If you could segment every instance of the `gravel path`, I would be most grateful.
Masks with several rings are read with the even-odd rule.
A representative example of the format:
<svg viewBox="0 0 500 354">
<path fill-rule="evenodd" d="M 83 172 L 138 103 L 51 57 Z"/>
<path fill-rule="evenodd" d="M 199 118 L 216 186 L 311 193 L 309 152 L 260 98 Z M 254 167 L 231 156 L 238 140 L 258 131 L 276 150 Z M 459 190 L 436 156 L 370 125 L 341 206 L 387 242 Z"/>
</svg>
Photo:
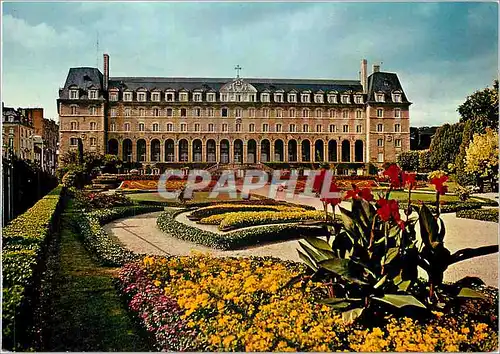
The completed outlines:
<svg viewBox="0 0 500 354">
<path fill-rule="evenodd" d="M 128 248 L 136 252 L 162 255 L 166 254 L 181 255 L 187 255 L 193 250 L 210 253 L 215 256 L 273 256 L 287 260 L 300 261 L 297 252 L 298 244 L 297 240 L 281 242 L 253 247 L 244 250 L 226 251 L 216 250 L 189 242 L 180 240 L 162 232 L 156 227 L 156 219 L 160 212 L 156 212 L 118 220 L 106 225 L 105 229 L 116 237 Z M 446 227 L 446 235 L 445 242 L 451 253 L 464 248 L 498 244 L 498 224 L 494 223 L 468 219 L 456 218 L 455 213 L 441 215 Z M 445 273 L 445 281 L 456 281 L 465 276 L 476 276 L 481 278 L 487 285 L 498 286 L 498 253 L 461 262 L 451 266 Z M 322 208 L 321 203 L 315 198 L 303 198 L 293 201 L 315 206 L 317 208 Z M 343 203 L 347 208 L 351 203 Z"/>
</svg>

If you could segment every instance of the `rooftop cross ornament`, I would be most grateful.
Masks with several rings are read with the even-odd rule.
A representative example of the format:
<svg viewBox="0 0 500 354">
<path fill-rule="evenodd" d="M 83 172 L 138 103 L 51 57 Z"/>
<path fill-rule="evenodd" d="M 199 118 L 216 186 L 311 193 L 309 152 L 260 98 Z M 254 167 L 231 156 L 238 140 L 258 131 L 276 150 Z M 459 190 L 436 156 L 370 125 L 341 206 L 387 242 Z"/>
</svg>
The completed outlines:
<svg viewBox="0 0 500 354">
<path fill-rule="evenodd" d="M 235 67 L 235 69 L 237 72 L 237 78 L 239 78 L 239 71 L 243 69 L 238 65 Z"/>
</svg>

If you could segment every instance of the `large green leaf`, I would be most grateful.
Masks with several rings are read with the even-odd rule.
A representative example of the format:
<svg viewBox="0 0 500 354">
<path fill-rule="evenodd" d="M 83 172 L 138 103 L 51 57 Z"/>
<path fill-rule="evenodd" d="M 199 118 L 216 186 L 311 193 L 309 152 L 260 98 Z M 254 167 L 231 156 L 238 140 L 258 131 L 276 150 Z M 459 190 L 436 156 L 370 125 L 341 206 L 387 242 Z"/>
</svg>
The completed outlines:
<svg viewBox="0 0 500 354">
<path fill-rule="evenodd" d="M 328 298 L 326 299 L 322 299 L 318 301 L 318 302 L 326 305 L 333 308 L 338 309 L 344 309 L 348 307 L 353 305 L 353 303 L 360 302 L 363 300 L 360 298 Z"/>
<path fill-rule="evenodd" d="M 332 252 L 332 247 L 325 241 L 317 237 L 310 236 L 306 236 L 304 239 L 312 246 L 317 249 L 328 251 Z"/>
<path fill-rule="evenodd" d="M 476 298 L 486 299 L 486 297 L 481 293 L 472 289 L 463 287 L 465 288 L 462 288 L 457 296 L 457 297 Z"/>
<path fill-rule="evenodd" d="M 327 256 L 311 248 L 305 244 L 299 241 L 299 244 L 310 258 L 316 263 L 322 260 L 325 260 L 329 258 L 329 256 Z"/>
<path fill-rule="evenodd" d="M 442 219 L 440 218 L 438 218 L 439 224 L 440 225 L 439 230 L 438 237 L 438 241 L 442 243 L 444 240 L 445 234 L 446 232 L 445 225 Z"/>
<path fill-rule="evenodd" d="M 399 249 L 398 247 L 394 247 L 387 250 L 386 254 L 383 257 L 381 261 L 381 265 L 386 265 L 390 263 L 398 254 L 399 253 Z"/>
<path fill-rule="evenodd" d="M 326 260 L 320 261 L 318 264 L 320 267 L 340 276 L 349 281 L 355 283 L 362 285 L 368 285 L 368 283 L 354 277 L 351 273 L 349 268 L 349 264 L 350 260 L 337 258 L 334 258 Z"/>
<path fill-rule="evenodd" d="M 368 235 L 364 235 L 362 228 L 358 226 L 356 221 L 354 218 L 352 213 L 344 208 L 339 207 L 341 212 L 341 216 L 345 230 L 350 234 L 354 241 L 361 244 L 365 246 Z"/>
<path fill-rule="evenodd" d="M 387 294 L 382 297 L 373 297 L 373 299 L 393 306 L 399 308 L 406 306 L 414 306 L 422 308 L 426 308 L 424 304 L 423 304 L 413 296 L 409 295 Z"/>
<path fill-rule="evenodd" d="M 344 322 L 344 323 L 348 324 L 352 323 L 363 313 L 364 309 L 365 308 L 359 307 L 361 308 L 356 308 L 346 311 L 342 313 L 342 318 Z"/>
<path fill-rule="evenodd" d="M 299 254 L 299 258 L 303 260 L 306 264 L 308 266 L 312 269 L 314 270 L 312 271 L 317 271 L 318 269 L 316 265 L 314 265 L 313 261 L 306 255 L 299 250 L 297 250 Z"/>
<path fill-rule="evenodd" d="M 423 204 L 420 209 L 419 217 L 419 221 L 421 233 L 422 242 L 427 246 L 432 247 L 432 243 L 439 241 L 438 234 L 438 226 L 435 218 L 431 212 L 425 204 Z"/>
<path fill-rule="evenodd" d="M 376 289 L 383 285 L 385 282 L 387 278 L 387 274 L 385 275 L 374 285 L 374 289 Z"/>
</svg>

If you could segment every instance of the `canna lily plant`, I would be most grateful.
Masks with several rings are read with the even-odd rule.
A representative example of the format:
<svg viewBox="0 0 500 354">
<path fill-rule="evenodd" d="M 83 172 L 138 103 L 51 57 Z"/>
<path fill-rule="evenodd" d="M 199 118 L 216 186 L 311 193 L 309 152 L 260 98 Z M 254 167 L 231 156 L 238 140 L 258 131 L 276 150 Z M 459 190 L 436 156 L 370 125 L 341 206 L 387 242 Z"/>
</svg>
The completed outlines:
<svg viewBox="0 0 500 354">
<path fill-rule="evenodd" d="M 308 278 L 322 281 L 327 284 L 328 294 L 320 301 L 341 311 L 345 322 L 355 321 L 361 316 L 381 312 L 392 312 L 409 307 L 417 307 L 428 312 L 440 303 L 438 294 L 445 294 L 462 297 L 481 297 L 480 293 L 468 288 L 459 288 L 457 284 L 443 284 L 443 275 L 448 266 L 462 260 L 498 251 L 498 246 L 492 246 L 462 250 L 452 254 L 444 247 L 445 227 L 438 214 L 434 216 L 425 204 L 419 208 L 411 204 L 411 194 L 416 185 L 414 174 L 404 172 L 396 165 L 391 165 L 384 173 L 390 179 L 390 186 L 387 192 L 376 200 L 369 189 L 359 190 L 355 185 L 345 195 L 322 199 L 328 221 L 327 205 L 332 204 L 334 211 L 338 205 L 341 215 L 342 223 L 330 228 L 325 240 L 319 237 L 306 237 L 300 243 L 299 257 L 306 263 L 311 274 L 294 278 L 288 284 L 292 284 Z M 403 187 L 408 187 L 409 198 L 402 218 L 398 201 L 390 199 L 391 190 Z M 315 188 L 318 194 L 320 190 L 337 191 L 335 183 L 327 181 L 326 188 L 323 172 L 315 181 Z M 431 179 L 431 183 L 436 185 L 436 194 L 441 195 L 446 194 L 445 178 L 438 176 L 436 180 Z M 428 275 L 427 283 L 422 284 L 418 276 L 419 265 Z M 340 200 L 351 200 L 351 211 L 340 206 Z M 420 234 L 417 238 L 416 227 L 417 222 L 420 227 Z M 417 211 L 418 217 L 411 216 L 413 211 Z"/>
</svg>

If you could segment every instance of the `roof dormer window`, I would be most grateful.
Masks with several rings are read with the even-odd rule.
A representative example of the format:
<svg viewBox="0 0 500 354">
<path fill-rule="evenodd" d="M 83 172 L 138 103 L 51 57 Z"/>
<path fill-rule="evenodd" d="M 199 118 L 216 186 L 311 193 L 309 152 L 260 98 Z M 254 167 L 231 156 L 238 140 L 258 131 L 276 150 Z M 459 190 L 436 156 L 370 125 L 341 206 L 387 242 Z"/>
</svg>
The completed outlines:
<svg viewBox="0 0 500 354">
<path fill-rule="evenodd" d="M 89 90 L 89 99 L 96 99 L 98 98 L 97 94 L 97 90 Z"/>
<path fill-rule="evenodd" d="M 193 101 L 196 102 L 201 102 L 202 100 L 202 94 L 198 92 L 196 93 L 194 93 L 193 96 Z"/>
<path fill-rule="evenodd" d="M 161 101 L 160 100 L 160 93 L 158 92 L 153 92 L 151 96 L 151 100 L 157 102 Z"/>
<path fill-rule="evenodd" d="M 137 101 L 141 102 L 145 102 L 146 100 L 146 93 L 144 92 L 139 92 L 137 95 Z"/>
<path fill-rule="evenodd" d="M 262 93 L 261 96 L 261 102 L 269 102 L 270 98 L 270 97 L 269 93 Z"/>
<path fill-rule="evenodd" d="M 131 102 L 132 100 L 132 92 L 125 92 L 123 98 L 124 101 Z"/>
<path fill-rule="evenodd" d="M 337 95 L 335 94 L 328 94 L 327 99 L 329 104 L 330 103 L 337 103 Z"/>
<path fill-rule="evenodd" d="M 207 94 L 206 98 L 208 102 L 215 102 L 215 93 L 207 93 Z"/>
<path fill-rule="evenodd" d="M 293 103 L 294 103 L 298 100 L 296 100 L 296 95 L 295 93 L 291 93 L 289 94 L 288 95 L 288 102 Z"/>
<path fill-rule="evenodd" d="M 314 102 L 317 103 L 323 103 L 324 101 L 324 99 L 323 94 L 315 94 L 314 98 Z"/>
<path fill-rule="evenodd" d="M 401 103 L 402 99 L 402 97 L 400 93 L 394 93 L 393 96 L 393 102 L 400 103 Z"/>
<path fill-rule="evenodd" d="M 109 97 L 110 101 L 118 101 L 118 93 L 116 92 L 110 92 L 110 96 Z"/>
<path fill-rule="evenodd" d="M 188 93 L 186 92 L 181 92 L 179 97 L 180 101 L 185 102 L 189 101 L 188 100 Z"/>
<path fill-rule="evenodd" d="M 361 104 L 363 103 L 363 99 L 362 95 L 355 95 L 354 98 L 356 104 Z"/>
<path fill-rule="evenodd" d="M 281 93 L 275 93 L 274 96 L 274 101 L 278 103 L 282 103 L 283 101 L 283 94 Z"/>
<path fill-rule="evenodd" d="M 69 91 L 69 95 L 70 99 L 78 99 L 79 97 L 79 93 L 77 89 L 72 89 Z"/>
<path fill-rule="evenodd" d="M 384 94 L 382 93 L 377 93 L 376 96 L 376 101 L 379 102 L 383 102 L 385 101 Z"/>
<path fill-rule="evenodd" d="M 174 94 L 173 92 L 170 92 L 166 93 L 165 101 L 166 100 L 168 102 L 173 102 L 174 100 Z"/>
<path fill-rule="evenodd" d="M 342 95 L 341 98 L 341 103 L 344 104 L 349 104 L 350 102 L 350 96 L 348 95 Z"/>
<path fill-rule="evenodd" d="M 305 93 L 301 94 L 301 102 L 304 103 L 309 103 L 310 101 L 310 95 L 306 93 L 304 94 Z"/>
</svg>

